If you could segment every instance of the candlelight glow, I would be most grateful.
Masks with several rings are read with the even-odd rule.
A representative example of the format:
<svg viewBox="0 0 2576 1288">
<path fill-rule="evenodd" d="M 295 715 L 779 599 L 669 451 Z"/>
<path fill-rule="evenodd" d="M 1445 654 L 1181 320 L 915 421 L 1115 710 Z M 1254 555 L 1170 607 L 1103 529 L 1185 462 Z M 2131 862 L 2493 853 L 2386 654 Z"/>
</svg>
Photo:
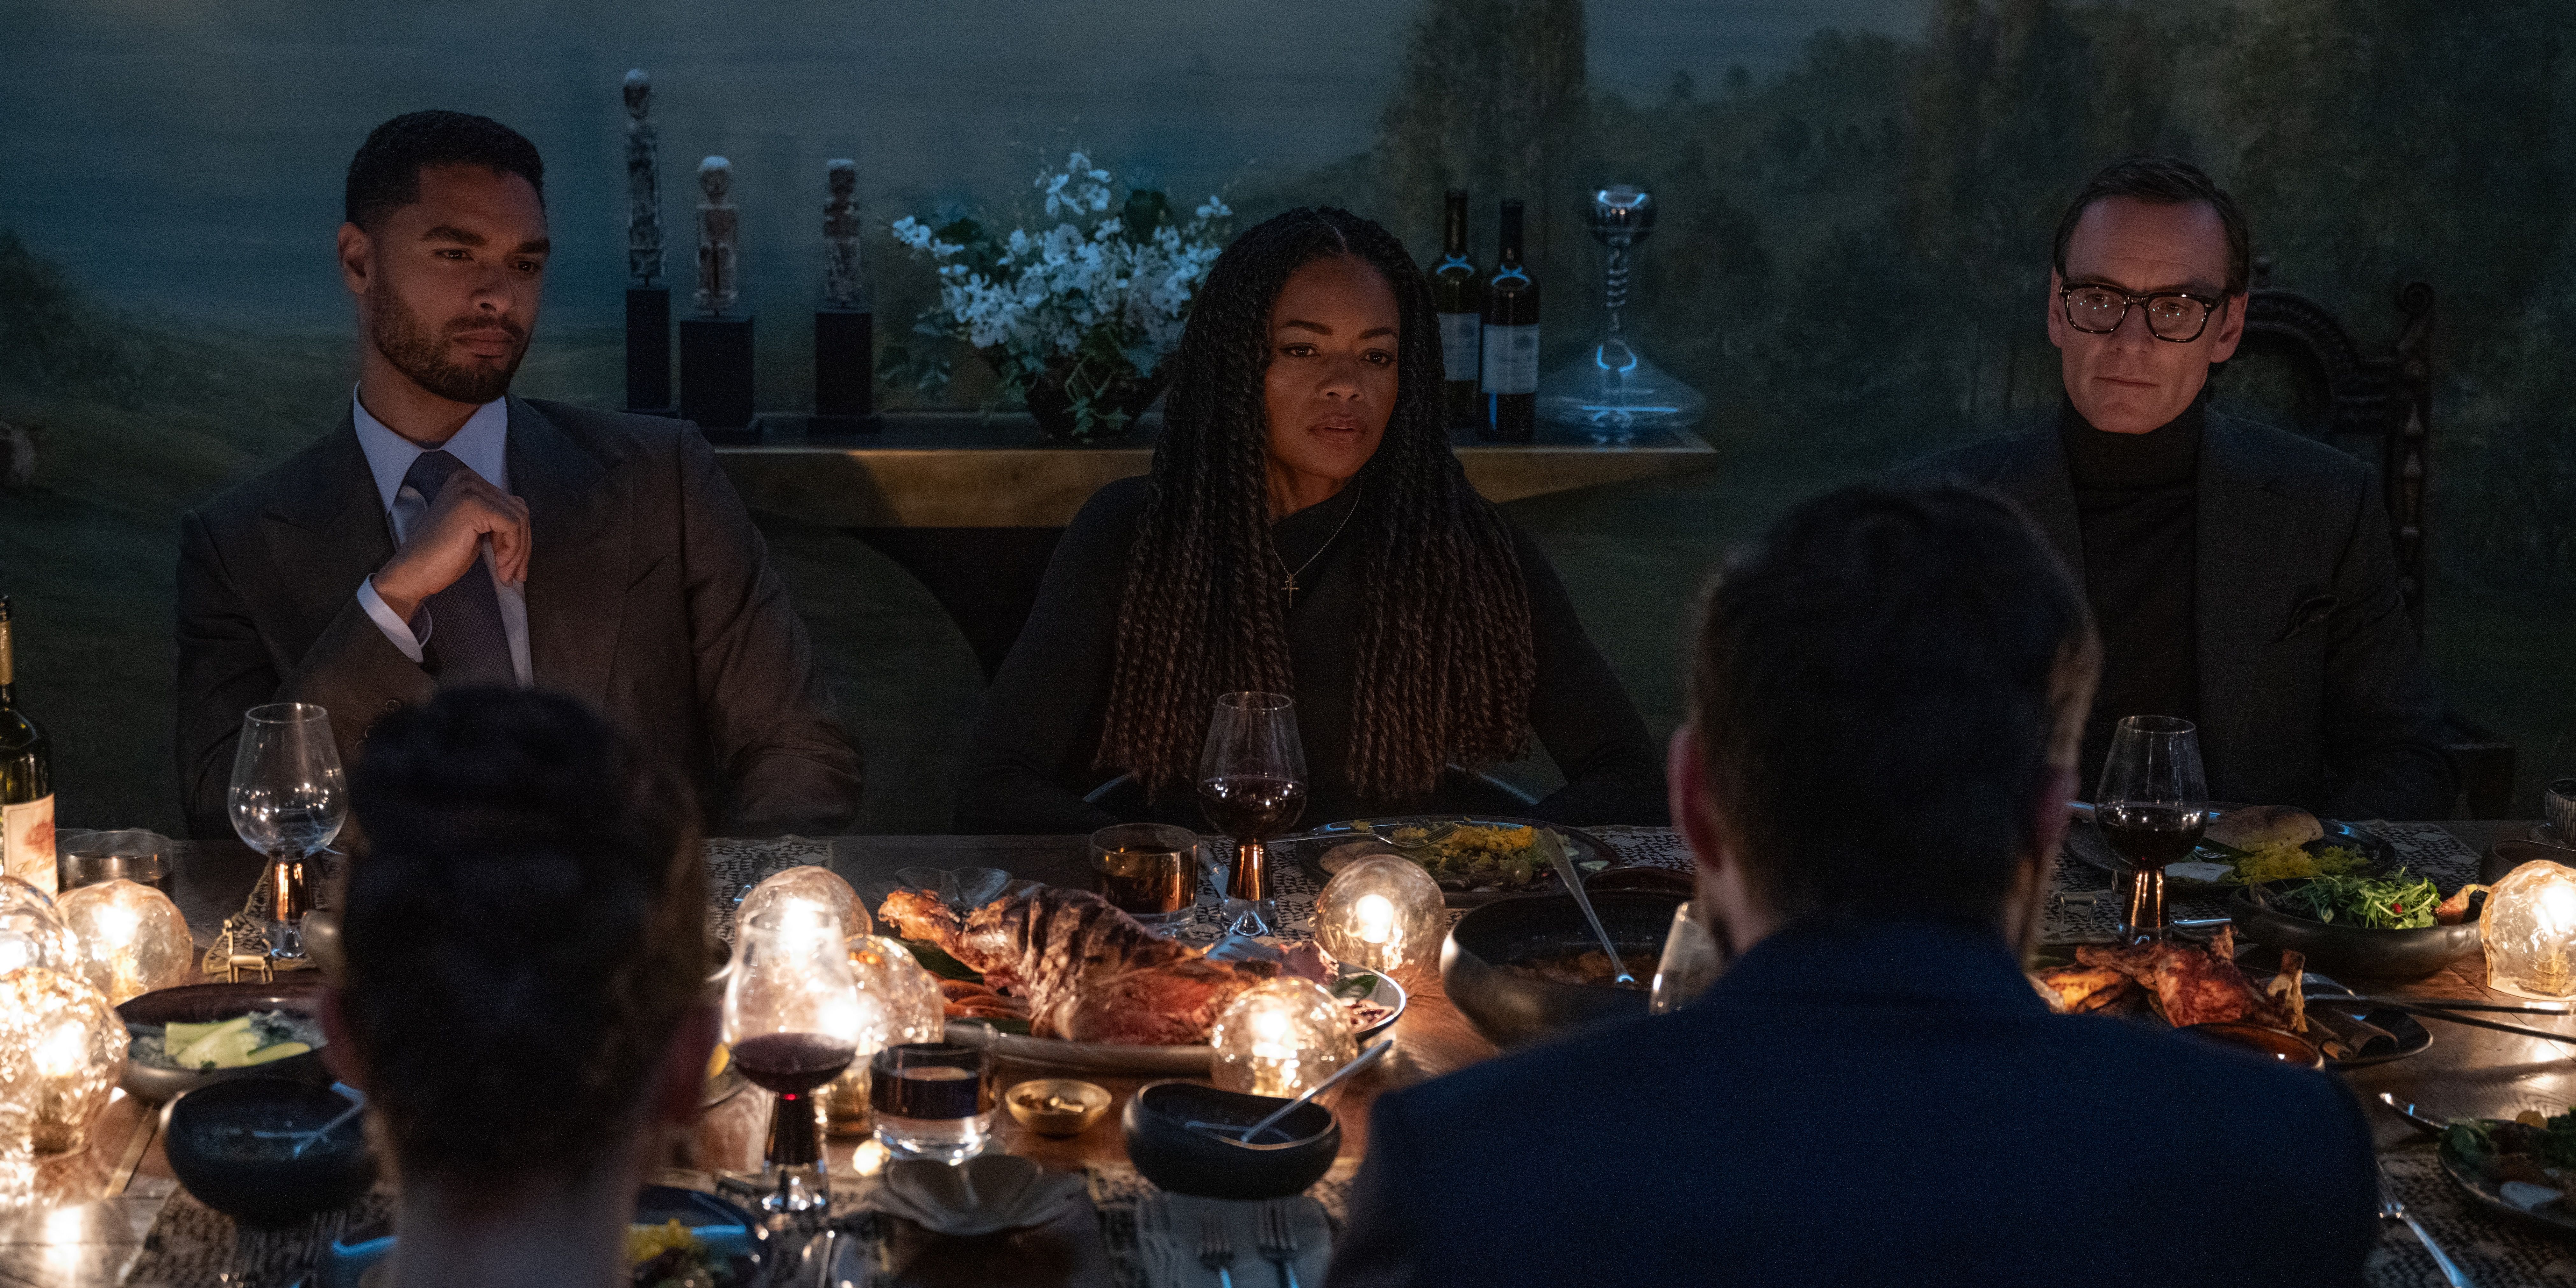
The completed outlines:
<svg viewBox="0 0 2576 1288">
<path fill-rule="evenodd" d="M 73 973 L 79 972 L 79 947 L 62 921 L 55 900 L 31 884 L 13 877 L 0 876 L 0 976 L 28 966 Z"/>
<path fill-rule="evenodd" d="M 1319 984 L 1290 976 L 1264 982 L 1230 1002 L 1211 1031 L 1210 1041 L 1215 1053 L 1211 1079 L 1221 1088 L 1270 1096 L 1293 1097 L 1322 1082 L 1356 1057 L 1356 1044 L 1338 1003 Z"/>
<path fill-rule="evenodd" d="M 1416 864 L 1399 856 L 1381 854 L 1361 857 L 1332 877 L 1318 897 L 1314 919 L 1317 945 L 1337 962 L 1391 973 L 1435 961 L 1448 924 L 1442 892 L 1432 877 Z"/>
<path fill-rule="evenodd" d="M 2571 950 L 2576 950 L 2576 870 L 2550 861 L 2538 860 L 2519 866 L 2492 887 L 2480 918 L 2481 936 L 2488 966 L 2488 987 L 2517 995 L 2552 1000 L 2576 995 L 2576 960 L 2571 960 Z"/>
<path fill-rule="evenodd" d="M 63 921 L 79 945 L 81 975 L 106 994 L 113 1005 L 143 993 L 188 983 L 195 974 L 195 952 L 184 917 L 166 895 L 151 887 L 121 878 L 78 888 L 62 896 L 58 904 Z"/>
<path fill-rule="evenodd" d="M 735 913 L 738 925 L 773 909 L 802 906 L 834 918 L 842 935 L 868 934 L 873 932 L 873 920 L 866 907 L 849 883 L 827 868 L 812 863 L 785 868 L 760 882 L 741 902 Z"/>
<path fill-rule="evenodd" d="M 102 992 L 77 975 L 40 968 L 25 968 L 0 978 L 0 1126 L 8 1135 L 0 1141 L 0 1156 L 22 1149 L 42 1153 L 80 1149 L 86 1142 L 86 1126 L 108 1102 L 128 1047 L 128 1033 Z"/>
</svg>

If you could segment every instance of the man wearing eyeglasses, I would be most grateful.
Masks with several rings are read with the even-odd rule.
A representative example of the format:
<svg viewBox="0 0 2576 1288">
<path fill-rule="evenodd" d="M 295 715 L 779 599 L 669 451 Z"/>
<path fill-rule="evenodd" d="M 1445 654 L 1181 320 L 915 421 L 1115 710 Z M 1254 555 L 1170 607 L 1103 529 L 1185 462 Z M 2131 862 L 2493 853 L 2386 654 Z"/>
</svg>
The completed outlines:
<svg viewBox="0 0 2576 1288">
<path fill-rule="evenodd" d="M 2244 326 L 2250 263 L 2249 227 L 2234 200 L 2194 165 L 2167 157 L 2130 157 L 2102 169 L 2078 194 L 2058 226 L 2047 301 L 2047 334 L 2061 352 L 2065 399 L 2051 422 L 1944 453 L 1906 468 L 1910 478 L 1957 477 L 1996 488 L 2022 503 L 2082 579 L 2106 649 L 2100 689 L 2086 726 L 2080 773 L 2087 796 L 2097 780 L 2113 726 L 2124 715 L 2166 715 L 2195 721 L 2214 799 L 2299 806 L 2340 818 L 2437 818 L 2449 815 L 2456 779 L 2440 743 L 2440 705 L 2400 598 L 2387 518 L 2373 468 L 2327 445 L 2207 410 L 2210 367 L 2234 354 Z"/>
</svg>

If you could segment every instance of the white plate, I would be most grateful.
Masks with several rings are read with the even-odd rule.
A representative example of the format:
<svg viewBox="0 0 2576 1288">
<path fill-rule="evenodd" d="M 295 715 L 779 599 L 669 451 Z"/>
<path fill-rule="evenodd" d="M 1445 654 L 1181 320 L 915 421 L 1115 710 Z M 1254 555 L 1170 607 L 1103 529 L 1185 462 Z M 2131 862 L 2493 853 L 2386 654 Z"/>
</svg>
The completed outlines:
<svg viewBox="0 0 2576 1288">
<path fill-rule="evenodd" d="M 1049 1067 L 1090 1072 L 1145 1074 L 1159 1076 L 1205 1077 L 1211 1074 L 1213 1051 L 1208 1045 L 1166 1046 L 1077 1042 L 1001 1032 L 975 1020 L 948 1020 L 945 1034 L 949 1042 L 990 1051 L 996 1055 Z M 1401 1017 L 1409 1000 L 1400 983 L 1382 973 L 1354 967 L 1343 975 L 1365 972 L 1378 978 L 1378 997 L 1392 993 L 1391 1016 L 1353 1035 L 1361 1047 L 1379 1037 Z"/>
</svg>

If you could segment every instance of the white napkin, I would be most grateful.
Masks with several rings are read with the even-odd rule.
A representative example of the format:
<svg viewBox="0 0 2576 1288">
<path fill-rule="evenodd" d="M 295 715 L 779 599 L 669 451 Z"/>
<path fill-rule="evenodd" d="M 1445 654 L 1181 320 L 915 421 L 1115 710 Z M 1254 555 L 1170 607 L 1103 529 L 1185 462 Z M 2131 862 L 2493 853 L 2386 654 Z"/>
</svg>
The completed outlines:
<svg viewBox="0 0 2576 1288">
<path fill-rule="evenodd" d="M 1236 1288 L 1281 1288 L 1277 1267 L 1259 1253 L 1260 1213 L 1264 1203 L 1228 1201 L 1158 1191 L 1141 1202 L 1137 1213 L 1139 1259 L 1150 1288 L 1217 1288 L 1219 1276 L 1200 1262 L 1203 1221 L 1213 1219 L 1221 1223 L 1233 1252 L 1232 1277 Z M 1329 1223 L 1322 1206 L 1314 1200 L 1301 1195 L 1281 1199 L 1297 1249 L 1292 1265 L 1299 1288 L 1321 1288 L 1331 1255 Z"/>
</svg>

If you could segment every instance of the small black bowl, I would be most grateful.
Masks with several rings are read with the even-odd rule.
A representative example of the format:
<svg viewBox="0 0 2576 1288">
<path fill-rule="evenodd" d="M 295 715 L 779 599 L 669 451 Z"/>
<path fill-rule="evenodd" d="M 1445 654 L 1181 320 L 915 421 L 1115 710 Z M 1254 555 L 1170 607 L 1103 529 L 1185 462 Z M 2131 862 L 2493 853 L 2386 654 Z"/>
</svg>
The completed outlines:
<svg viewBox="0 0 2576 1288">
<path fill-rule="evenodd" d="M 178 1096 L 163 1109 L 163 1146 L 173 1174 L 196 1200 L 249 1226 L 280 1227 L 352 1202 L 370 1188 L 378 1172 L 361 1119 L 351 1119 L 312 1145 L 300 1158 L 287 1157 L 292 1142 L 254 1142 L 244 1134 L 251 1130 L 296 1130 L 319 1127 L 344 1111 L 350 1102 L 329 1088 L 279 1078 L 243 1078 L 210 1083 Z"/>
<path fill-rule="evenodd" d="M 1228 1091 L 1185 1079 L 1146 1083 L 1131 1096 L 1121 1118 L 1130 1161 L 1145 1178 L 1171 1192 L 1228 1200 L 1253 1201 L 1286 1197 L 1303 1192 L 1330 1170 L 1342 1140 L 1338 1121 L 1329 1109 L 1312 1102 L 1298 1107 L 1254 1144 L 1239 1144 L 1184 1125 L 1192 1120 L 1247 1129 L 1288 1103 L 1286 1099 Z"/>
<path fill-rule="evenodd" d="M 2482 942 L 2476 911 L 2483 895 L 2472 895 L 2472 915 L 2462 923 L 2401 930 L 2326 923 L 2275 909 L 2257 901 L 2255 891 L 2273 897 L 2305 883 L 2293 880 L 2240 888 L 2230 896 L 2228 911 L 2236 930 L 2248 941 L 2278 950 L 2294 950 L 2305 954 L 2307 967 L 2340 980 L 2347 976 L 2410 979 L 2429 975 L 2478 950 Z"/>
<path fill-rule="evenodd" d="M 130 1031 L 173 1023 L 206 1023 L 256 1012 L 281 1011 L 310 1016 L 318 1015 L 322 981 L 308 977 L 267 982 L 214 983 L 185 985 L 141 994 L 115 1007 Z M 127 1094 L 150 1103 L 160 1103 L 212 1082 L 249 1077 L 283 1078 L 325 1087 L 332 1079 L 319 1048 L 296 1056 L 237 1069 L 187 1070 L 150 1065 L 129 1055 L 120 1073 L 119 1085 Z"/>
<path fill-rule="evenodd" d="M 1479 1033 L 1502 1047 L 1520 1046 L 1588 1025 L 1647 1014 L 1649 996 L 1646 991 L 1553 982 L 1504 969 L 1510 962 L 1597 949 L 1599 945 L 1570 895 L 1542 895 L 1494 901 L 1462 915 L 1442 948 L 1441 975 L 1450 1000 Z M 1594 909 L 1624 957 L 1659 955 L 1682 896 L 1674 892 L 1588 891 Z"/>
</svg>

